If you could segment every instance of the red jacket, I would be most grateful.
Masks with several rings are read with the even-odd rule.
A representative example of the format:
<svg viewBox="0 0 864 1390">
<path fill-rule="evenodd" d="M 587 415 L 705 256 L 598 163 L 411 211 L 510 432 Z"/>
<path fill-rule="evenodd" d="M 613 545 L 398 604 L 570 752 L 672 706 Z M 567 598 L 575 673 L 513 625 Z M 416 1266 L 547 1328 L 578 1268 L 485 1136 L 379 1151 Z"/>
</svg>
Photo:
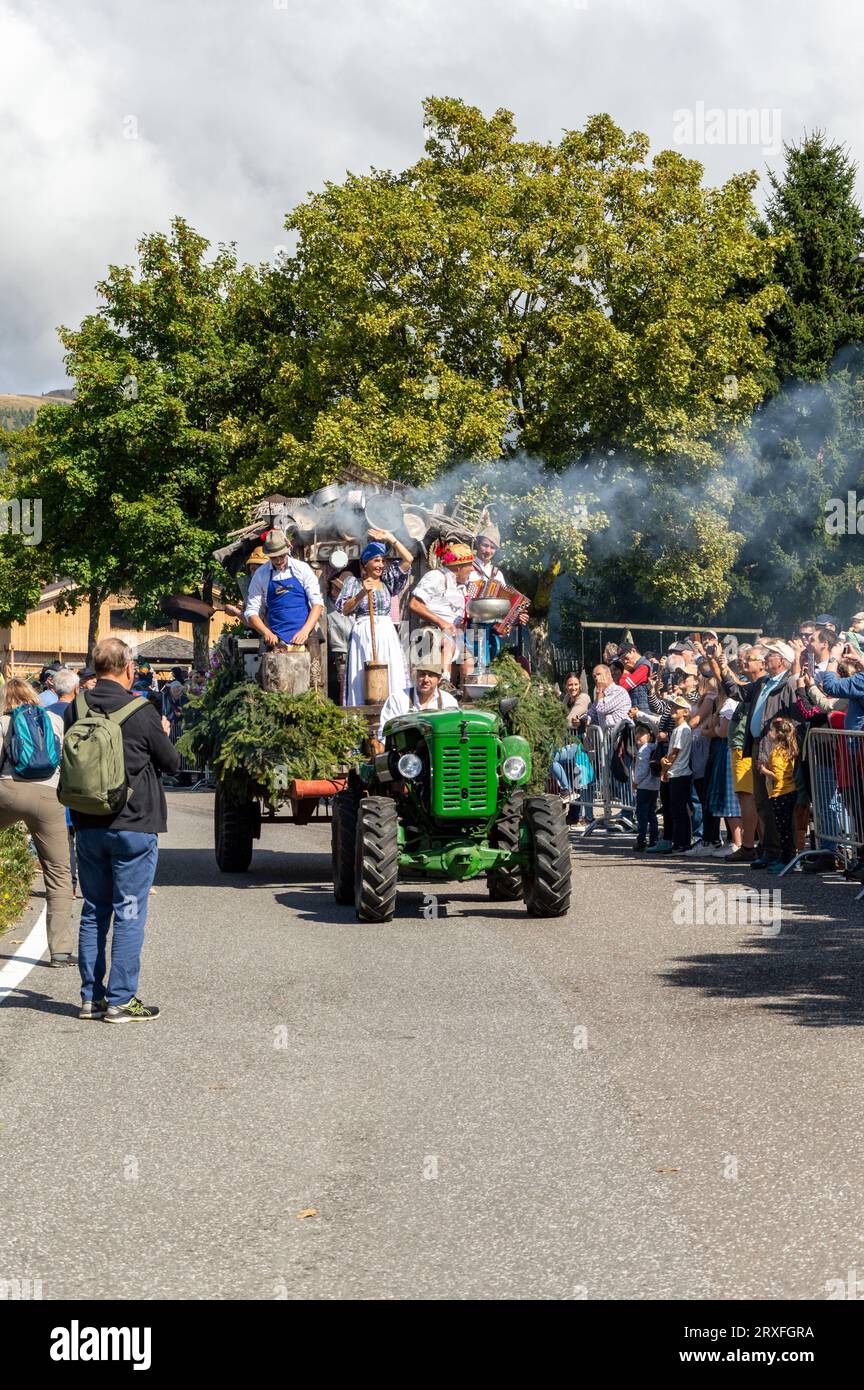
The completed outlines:
<svg viewBox="0 0 864 1390">
<path fill-rule="evenodd" d="M 647 690 L 637 690 L 646 684 L 651 671 L 649 662 L 642 657 L 632 672 L 622 671 L 619 680 L 619 684 L 631 697 L 631 701 L 634 706 L 647 711 L 649 707 L 648 705 Z M 635 696 L 633 691 L 639 691 Z"/>
</svg>

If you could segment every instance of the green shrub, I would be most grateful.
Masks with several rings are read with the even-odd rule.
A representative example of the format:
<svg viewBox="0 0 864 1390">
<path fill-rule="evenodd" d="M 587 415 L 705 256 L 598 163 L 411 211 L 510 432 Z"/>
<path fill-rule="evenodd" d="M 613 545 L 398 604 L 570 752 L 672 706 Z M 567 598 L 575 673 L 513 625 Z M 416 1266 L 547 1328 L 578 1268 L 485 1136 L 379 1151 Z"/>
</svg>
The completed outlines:
<svg viewBox="0 0 864 1390">
<path fill-rule="evenodd" d="M 491 669 L 498 678 L 498 683 L 486 696 L 475 702 L 475 707 L 497 712 L 499 700 L 516 696 L 519 702 L 507 721 L 512 732 L 525 738 L 531 746 L 532 762 L 532 776 L 527 788 L 531 792 L 543 792 L 550 772 L 553 752 L 564 743 L 567 727 L 567 717 L 564 705 L 555 689 L 549 684 L 538 677 L 529 677 L 522 666 L 510 655 L 505 653 L 492 663 Z"/>
<path fill-rule="evenodd" d="M 258 685 L 242 678 L 242 668 L 228 661 L 218 667 L 202 695 L 191 699 L 184 714 L 184 733 L 178 741 L 178 750 L 200 767 L 209 766 L 227 799 L 241 804 L 259 795 L 274 809 L 285 795 L 276 770 L 283 767 L 289 779 L 330 779 L 338 776 L 357 759 L 368 728 L 366 720 L 352 710 L 340 707 L 313 690 L 294 697 L 282 692 L 266 692 Z"/>
<path fill-rule="evenodd" d="M 0 832 L 0 932 L 4 931 L 19 918 L 28 902 L 36 866 L 36 862 L 29 850 L 26 835 L 18 826 Z"/>
</svg>

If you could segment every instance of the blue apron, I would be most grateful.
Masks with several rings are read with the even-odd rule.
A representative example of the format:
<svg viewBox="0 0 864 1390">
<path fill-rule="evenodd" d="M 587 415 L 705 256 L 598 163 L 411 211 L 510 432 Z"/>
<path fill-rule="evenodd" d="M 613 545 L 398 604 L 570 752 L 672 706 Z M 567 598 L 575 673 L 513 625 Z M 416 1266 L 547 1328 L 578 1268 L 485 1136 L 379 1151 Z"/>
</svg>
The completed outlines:
<svg viewBox="0 0 864 1390">
<path fill-rule="evenodd" d="M 274 572 L 269 583 L 266 603 L 268 625 L 283 642 L 290 642 L 294 635 L 304 627 L 309 616 L 310 606 L 305 590 L 299 579 L 286 570 L 278 574 Z"/>
</svg>

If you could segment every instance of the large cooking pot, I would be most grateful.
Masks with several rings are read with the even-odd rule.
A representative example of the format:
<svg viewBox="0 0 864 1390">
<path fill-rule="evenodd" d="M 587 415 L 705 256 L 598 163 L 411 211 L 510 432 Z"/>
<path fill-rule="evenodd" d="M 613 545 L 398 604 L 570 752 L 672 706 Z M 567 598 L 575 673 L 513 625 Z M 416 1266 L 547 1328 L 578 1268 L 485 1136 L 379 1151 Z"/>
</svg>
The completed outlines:
<svg viewBox="0 0 864 1390">
<path fill-rule="evenodd" d="M 322 508 L 331 505 L 339 500 L 342 494 L 341 486 L 335 485 L 328 485 L 318 490 L 311 495 L 309 500 L 311 505 L 318 508 Z"/>
<path fill-rule="evenodd" d="M 414 540 L 421 541 L 425 538 L 429 525 L 427 519 L 420 513 L 406 508 L 403 513 L 403 526 L 408 535 Z"/>
<path fill-rule="evenodd" d="M 293 532 L 300 541 L 305 543 L 313 538 L 317 527 L 321 519 L 317 507 L 307 504 L 295 504 L 291 509 L 286 518 L 286 526 L 289 532 Z"/>
<path fill-rule="evenodd" d="M 192 595 L 176 594 L 160 598 L 159 609 L 168 616 L 180 620 L 198 623 L 213 616 L 216 611 L 222 611 Z"/>
<path fill-rule="evenodd" d="M 402 521 L 402 530 L 408 538 L 407 547 L 415 559 L 424 553 L 424 540 L 430 525 L 425 517 L 416 511 L 404 510 Z"/>
<path fill-rule="evenodd" d="M 468 616 L 481 624 L 498 622 L 510 612 L 511 602 L 506 599 L 494 598 L 478 599 L 469 600 L 467 606 Z"/>
<path fill-rule="evenodd" d="M 341 540 L 359 542 L 365 540 L 368 529 L 368 524 L 364 510 L 357 507 L 344 506 L 337 509 L 336 530 Z"/>
<path fill-rule="evenodd" d="M 368 526 L 374 529 L 394 532 L 402 528 L 403 520 L 403 510 L 401 502 L 395 497 L 389 494 L 374 494 L 366 498 L 365 516 Z"/>
</svg>

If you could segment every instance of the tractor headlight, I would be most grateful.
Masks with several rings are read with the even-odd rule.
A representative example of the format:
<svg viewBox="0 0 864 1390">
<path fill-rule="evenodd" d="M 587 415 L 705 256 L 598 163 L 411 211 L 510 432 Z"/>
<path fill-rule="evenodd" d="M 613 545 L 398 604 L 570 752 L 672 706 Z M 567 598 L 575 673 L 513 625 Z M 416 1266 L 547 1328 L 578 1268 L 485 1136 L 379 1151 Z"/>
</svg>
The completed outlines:
<svg viewBox="0 0 864 1390">
<path fill-rule="evenodd" d="M 520 756 L 514 755 L 506 758 L 503 763 L 503 774 L 506 779 L 512 781 L 517 781 L 525 775 L 527 766 L 524 758 Z"/>
<path fill-rule="evenodd" d="M 398 770 L 401 776 L 409 780 L 417 778 L 421 774 L 423 767 L 423 763 L 419 756 L 413 753 L 406 753 L 401 756 L 398 761 Z"/>
</svg>

